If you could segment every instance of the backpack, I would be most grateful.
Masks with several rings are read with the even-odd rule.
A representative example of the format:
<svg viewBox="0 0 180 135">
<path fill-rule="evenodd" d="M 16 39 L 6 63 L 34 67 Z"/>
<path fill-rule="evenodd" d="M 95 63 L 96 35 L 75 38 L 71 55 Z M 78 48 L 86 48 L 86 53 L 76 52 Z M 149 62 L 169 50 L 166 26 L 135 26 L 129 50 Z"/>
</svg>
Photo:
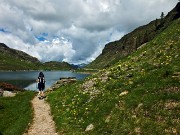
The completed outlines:
<svg viewBox="0 0 180 135">
<path fill-rule="evenodd" d="M 44 77 L 38 77 L 38 82 L 41 84 L 45 83 L 45 81 Z"/>
<path fill-rule="evenodd" d="M 45 81 L 44 77 L 38 77 L 38 89 L 40 90 L 44 90 L 45 88 Z"/>
</svg>

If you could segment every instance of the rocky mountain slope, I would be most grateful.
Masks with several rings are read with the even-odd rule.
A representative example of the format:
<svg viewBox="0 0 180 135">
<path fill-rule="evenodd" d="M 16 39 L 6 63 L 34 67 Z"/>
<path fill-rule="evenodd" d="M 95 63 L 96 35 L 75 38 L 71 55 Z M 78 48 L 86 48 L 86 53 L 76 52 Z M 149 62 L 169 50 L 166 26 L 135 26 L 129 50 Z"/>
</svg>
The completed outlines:
<svg viewBox="0 0 180 135">
<path fill-rule="evenodd" d="M 173 21 L 180 17 L 180 1 L 173 10 L 168 13 L 166 17 L 159 19 L 157 19 L 153 21 L 146 25 L 140 27 L 122 37 L 120 40 L 116 41 L 106 44 L 106 45 L 102 52 L 95 60 L 85 67 L 86 68 L 95 69 L 99 69 L 111 66 L 112 65 L 124 57 L 133 52 L 137 50 L 141 45 L 145 44 L 150 41 L 156 36 L 169 26 Z"/>
</svg>

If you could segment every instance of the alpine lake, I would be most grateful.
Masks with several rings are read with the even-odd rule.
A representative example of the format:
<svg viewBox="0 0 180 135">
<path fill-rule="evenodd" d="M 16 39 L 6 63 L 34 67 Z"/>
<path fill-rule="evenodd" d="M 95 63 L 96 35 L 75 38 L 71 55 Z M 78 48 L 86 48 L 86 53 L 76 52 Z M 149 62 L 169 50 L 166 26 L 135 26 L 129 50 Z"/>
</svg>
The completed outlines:
<svg viewBox="0 0 180 135">
<path fill-rule="evenodd" d="M 0 82 L 6 82 L 12 84 L 17 87 L 27 90 L 33 90 L 33 91 L 37 90 L 37 85 L 36 80 L 38 76 L 40 71 L 0 71 Z M 91 74 L 86 74 L 78 73 L 70 71 L 42 71 L 45 76 L 45 90 L 52 86 L 55 82 L 61 78 L 72 77 L 74 77 L 78 80 L 82 80 L 89 76 Z"/>
</svg>

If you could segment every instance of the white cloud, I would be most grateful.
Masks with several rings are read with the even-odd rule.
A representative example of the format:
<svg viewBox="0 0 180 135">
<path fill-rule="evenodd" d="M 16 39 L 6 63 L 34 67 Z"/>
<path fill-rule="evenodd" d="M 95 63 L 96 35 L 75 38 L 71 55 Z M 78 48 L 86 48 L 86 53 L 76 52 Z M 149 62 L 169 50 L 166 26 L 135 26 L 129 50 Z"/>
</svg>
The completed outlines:
<svg viewBox="0 0 180 135">
<path fill-rule="evenodd" d="M 0 29 L 4 29 L 10 33 L 0 32 L 0 42 L 4 42 L 10 47 L 24 51 L 38 58 L 42 61 L 56 60 L 61 61 L 63 60 L 72 63 L 83 63 L 92 61 L 99 55 L 104 47 L 105 43 L 120 39 L 123 35 L 137 27 L 146 24 L 152 20 L 160 17 L 161 12 L 167 13 L 178 3 L 174 0 L 151 0 L 147 1 L 143 0 L 94 0 L 50 0 L 15 0 L 0 0 Z M 47 35 L 43 35 L 43 33 L 47 33 Z"/>
<path fill-rule="evenodd" d="M 66 40 L 62 38 L 62 39 L 57 38 L 50 42 L 51 41 L 46 41 L 40 42 L 34 45 L 28 44 L 29 43 L 25 43 L 18 37 L 16 37 L 11 34 L 0 33 L 0 37 L 1 41 L 2 42 L 6 44 L 11 48 L 18 49 L 23 51 L 33 56 L 38 58 L 40 60 L 45 62 L 46 61 L 55 61 L 53 60 L 60 61 L 71 61 L 71 57 L 75 54 L 75 50 L 72 49 L 72 43 L 67 41 Z"/>
</svg>

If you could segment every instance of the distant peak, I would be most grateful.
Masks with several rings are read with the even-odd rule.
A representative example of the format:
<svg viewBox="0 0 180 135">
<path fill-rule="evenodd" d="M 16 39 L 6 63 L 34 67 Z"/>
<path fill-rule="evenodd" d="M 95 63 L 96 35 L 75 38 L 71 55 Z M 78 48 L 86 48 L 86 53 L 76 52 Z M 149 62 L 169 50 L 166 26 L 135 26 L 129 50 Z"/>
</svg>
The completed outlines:
<svg viewBox="0 0 180 135">
<path fill-rule="evenodd" d="M 3 43 L 0 43 L 0 47 L 6 48 L 10 48 L 8 46 Z"/>
<path fill-rule="evenodd" d="M 175 8 L 179 13 L 180 11 L 180 2 L 178 2 Z"/>
<path fill-rule="evenodd" d="M 178 2 L 176 6 L 168 13 L 167 17 L 172 16 L 173 18 L 173 20 L 178 19 L 180 16 L 180 2 Z"/>
</svg>

